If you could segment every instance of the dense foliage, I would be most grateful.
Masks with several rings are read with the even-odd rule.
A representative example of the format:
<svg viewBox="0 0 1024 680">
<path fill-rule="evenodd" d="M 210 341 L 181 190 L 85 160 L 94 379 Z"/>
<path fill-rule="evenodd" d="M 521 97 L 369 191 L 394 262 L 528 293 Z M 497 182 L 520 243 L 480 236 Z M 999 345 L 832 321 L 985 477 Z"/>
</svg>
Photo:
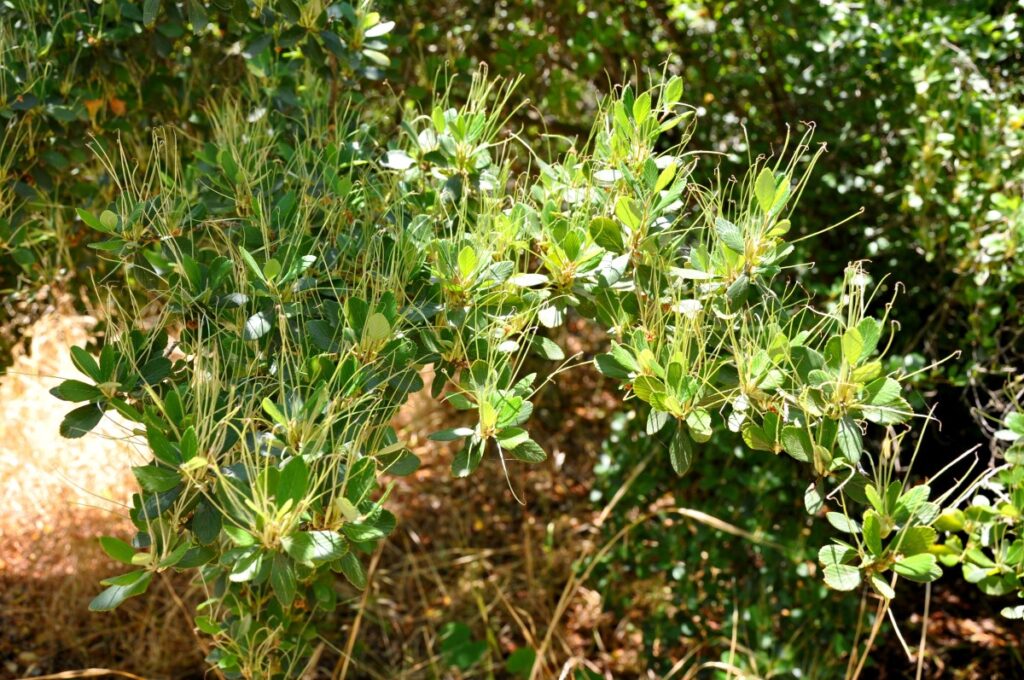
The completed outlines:
<svg viewBox="0 0 1024 680">
<path fill-rule="evenodd" d="M 916 302 L 896 310 L 908 338 L 899 349 L 939 359 L 957 350 L 970 352 L 970 360 L 947 366 L 951 378 L 964 382 L 966 364 L 978 372 L 1002 372 L 1018 364 L 1012 327 L 1001 323 L 1006 316 L 1018 316 L 1022 274 L 1016 257 L 1022 237 L 1020 194 L 1024 163 L 1024 112 L 1021 108 L 1021 11 L 1014 3 L 979 1 L 951 3 L 918 2 L 808 3 L 790 0 L 751 2 L 647 2 L 642 12 L 622 3 L 427 3 L 413 13 L 393 11 L 404 36 L 396 47 L 423 58 L 397 60 L 403 78 L 428 91 L 436 70 L 450 60 L 454 74 L 486 61 L 495 72 L 525 76 L 519 92 L 537 106 L 520 117 L 526 125 L 564 135 L 585 134 L 599 94 L 608 85 L 664 68 L 683 77 L 701 122 L 694 135 L 699 147 L 724 153 L 728 170 L 742 169 L 748 154 L 768 153 L 779 145 L 786 127 L 814 120 L 817 140 L 830 148 L 821 161 L 822 180 L 811 187 L 803 208 L 812 231 L 843 222 L 863 208 L 864 215 L 816 241 L 813 256 L 826 286 L 847 264 L 842 256 L 853 239 L 873 262 L 876 276 L 894 272 Z M 909 266 L 932 273 L 924 280 L 902 276 Z"/>
<path fill-rule="evenodd" d="M 133 470 L 140 486 L 132 501 L 133 541 L 103 538 L 104 549 L 132 570 L 107 580 L 92 608 L 111 610 L 167 570 L 191 571 L 209 592 L 195 623 L 215 644 L 209 660 L 232 677 L 297 677 L 339 600 L 338 577 L 362 589 L 366 556 L 395 528 L 387 481 L 420 465 L 390 425 L 409 395 L 422 390 L 471 416 L 472 425 L 434 432 L 432 440 L 459 442 L 451 474 L 466 477 L 484 466 L 501 475 L 547 457 L 528 432 L 533 401 L 549 380 L 523 368 L 543 359 L 548 373 L 579 363 L 548 337 L 571 318 L 585 319 L 607 337 L 592 362 L 624 399 L 598 473 L 595 500 L 612 495 L 634 468 L 647 467 L 623 504 L 643 510 L 668 490 L 684 505 L 706 501 L 743 519 L 731 538 L 684 545 L 653 515 L 616 514 L 610 532 L 641 531 L 648 549 L 621 542 L 580 567 L 609 586 L 612 606 L 632 597 L 622 574 L 673 573 L 672 605 L 645 622 L 645 643 L 703 635 L 684 620 L 700 597 L 725 612 L 741 599 L 757 629 L 745 670 L 861 674 L 901 579 L 930 584 L 952 566 L 991 596 L 1016 593 L 1024 570 L 1022 421 L 1011 400 L 990 412 L 997 467 L 963 478 L 940 460 L 927 481 L 912 475 L 923 429 L 904 385 L 977 384 L 996 390 L 1016 379 L 1015 319 L 1022 272 L 1015 258 L 1024 227 L 1021 175 L 1017 16 L 989 6 L 874 5 L 855 11 L 840 3 L 653 3 L 648 13 L 617 2 L 598 9 L 562 3 L 431 3 L 411 11 L 369 4 L 149 1 L 133 3 L 16 2 L 0 6 L 0 113 L 6 121 L 0 159 L 0 236 L 12 256 L 3 273 L 14 297 L 61 273 L 93 277 L 109 315 L 103 346 L 72 353 L 82 375 L 54 387 L 54 396 L 74 403 L 61 434 L 79 438 L 113 414 L 152 456 Z M 728 582 L 705 577 L 694 591 L 690 571 L 713 542 L 715 570 L 743 575 L 741 594 Z M 870 635 L 854 635 L 857 601 L 824 588 L 873 594 Z M 909 294 L 897 298 L 885 275 L 905 273 L 911 259 L 941 273 L 909 280 Z M 825 645 L 788 639 L 782 609 Z M 541 648 L 530 665 L 534 678 L 556 670 L 552 650 Z M 916 369 L 954 349 L 969 350 L 970 361 Z M 652 67 L 632 86 L 600 86 L 631 79 L 634 61 Z M 812 117 L 821 123 L 794 136 L 786 127 Z M 826 600 L 849 617 L 819 617 Z"/>
</svg>

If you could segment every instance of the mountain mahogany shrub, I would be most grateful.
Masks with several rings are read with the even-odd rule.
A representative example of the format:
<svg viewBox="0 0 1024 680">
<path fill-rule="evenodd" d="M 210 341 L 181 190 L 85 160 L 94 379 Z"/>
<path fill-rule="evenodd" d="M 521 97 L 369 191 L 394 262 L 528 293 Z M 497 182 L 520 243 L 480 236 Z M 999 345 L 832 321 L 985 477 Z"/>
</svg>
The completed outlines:
<svg viewBox="0 0 1024 680">
<path fill-rule="evenodd" d="M 883 374 L 879 356 L 889 340 L 885 320 L 865 315 L 870 295 L 860 266 L 850 265 L 841 306 L 825 311 L 812 309 L 798 289 L 781 284 L 792 210 L 808 176 L 794 172 L 802 143 L 789 161 L 755 165 L 744 179 L 702 188 L 689 179 L 701 156 L 680 145 L 656 152 L 660 136 L 678 126 L 688 139 L 693 124 L 678 78 L 638 94 L 627 87 L 600 113 L 589 146 L 542 168 L 536 182 L 512 178 L 499 135 L 507 89 L 478 79 L 466 106 L 439 106 L 407 123 L 395 139 L 363 121 L 356 101 L 336 110 L 326 98 L 310 92 L 301 121 L 268 116 L 255 120 L 231 103 L 213 113 L 213 140 L 183 164 L 168 136 L 161 137 L 162 161 L 130 182 L 109 210 L 81 217 L 107 239 L 97 245 L 124 273 L 125 329 L 109 338 L 97 358 L 76 347 L 73 360 L 88 380 L 65 380 L 53 393 L 78 405 L 64 420 L 61 434 L 80 437 L 114 411 L 147 443 L 153 460 L 133 469 L 140 485 L 130 512 L 138 532 L 130 544 L 106 537 L 104 548 L 133 569 L 110 579 L 91 607 L 103 611 L 145 591 L 156 572 L 191 569 L 210 592 L 196 623 L 216 644 L 210 660 L 228 673 L 249 677 L 293 677 L 305 662 L 325 616 L 338 605 L 333 572 L 364 588 L 363 556 L 394 529 L 385 475 L 410 473 L 419 463 L 397 438 L 389 423 L 410 394 L 423 388 L 419 369 L 435 365 L 431 394 L 475 415 L 476 425 L 435 432 L 431 438 L 463 442 L 451 465 L 454 476 L 470 475 L 487 460 L 512 474 L 512 462 L 542 462 L 546 454 L 526 430 L 539 380 L 518 370 L 529 351 L 558 362 L 562 349 L 536 333 L 575 311 L 608 328 L 612 348 L 595 362 L 646 415 L 646 433 L 667 447 L 666 464 L 683 474 L 718 427 L 738 430 L 749 448 L 788 455 L 807 466 L 806 506 L 815 514 L 829 497 L 843 510 L 827 517 L 844 536 L 820 551 L 826 584 L 847 591 L 866 581 L 887 599 L 898 576 L 928 582 L 940 574 L 933 551 L 942 498 L 890 479 L 891 461 L 863 456 L 862 429 L 868 422 L 891 427 L 911 417 L 896 375 Z"/>
</svg>

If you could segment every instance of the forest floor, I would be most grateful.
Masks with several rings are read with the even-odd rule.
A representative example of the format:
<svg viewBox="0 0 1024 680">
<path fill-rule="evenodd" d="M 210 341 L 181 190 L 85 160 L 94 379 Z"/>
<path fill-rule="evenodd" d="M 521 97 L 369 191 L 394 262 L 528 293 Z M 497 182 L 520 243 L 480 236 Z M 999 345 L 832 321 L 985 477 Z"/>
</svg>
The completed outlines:
<svg viewBox="0 0 1024 680">
<path fill-rule="evenodd" d="M 426 397 L 413 397 L 395 424 L 424 464 L 410 477 L 396 479 L 390 505 L 399 517 L 398 530 L 371 559 L 370 587 L 363 593 L 347 592 L 335 635 L 318 650 L 320 661 L 312 677 L 411 678 L 507 677 L 503 660 L 518 647 L 546 645 L 564 665 L 549 670 L 552 678 L 584 666 L 608 678 L 654 677 L 645 671 L 646 653 L 635 627 L 604 609 L 602 595 L 584 583 L 566 589 L 577 560 L 595 549 L 601 540 L 602 508 L 591 503 L 592 467 L 617 399 L 590 368 L 582 367 L 557 379 L 572 382 L 537 404 L 538 441 L 551 454 L 546 465 L 510 464 L 507 478 L 498 464 L 486 465 L 470 479 L 454 480 L 449 471 L 451 451 L 425 439 L 426 433 L 452 425 L 456 416 Z M 203 642 L 193 631 L 191 610 L 202 595 L 184 579 L 162 580 L 154 593 L 131 600 L 114 614 L 90 614 L 86 608 L 101 579 L 117 571 L 94 539 L 101 534 L 131 535 L 124 508 L 133 484 L 129 466 L 142 458 L 115 422 L 106 422 L 101 433 L 76 441 L 62 440 L 56 433 L 65 408 L 47 393 L 59 377 L 74 376 L 67 348 L 86 343 L 94 320 L 61 307 L 42 317 L 29 329 L 6 376 L 0 377 L 0 527 L 0 678 L 45 677 L 49 674 L 96 669 L 92 675 L 73 674 L 56 677 L 205 678 Z M 937 588 L 929 622 L 930 649 L 927 677 L 972 678 L 1015 677 L 1000 670 L 1019 654 L 1020 630 L 1007 629 L 998 618 L 980 612 L 970 592 Z M 442 630 L 453 622 L 489 632 L 484 660 L 473 673 L 460 674 L 443 664 Z M 900 645 L 892 640 L 879 650 L 881 668 L 893 664 L 892 677 L 914 676 Z M 920 619 L 906 613 L 909 625 L 919 631 Z M 352 651 L 349 667 L 339 661 Z"/>
</svg>

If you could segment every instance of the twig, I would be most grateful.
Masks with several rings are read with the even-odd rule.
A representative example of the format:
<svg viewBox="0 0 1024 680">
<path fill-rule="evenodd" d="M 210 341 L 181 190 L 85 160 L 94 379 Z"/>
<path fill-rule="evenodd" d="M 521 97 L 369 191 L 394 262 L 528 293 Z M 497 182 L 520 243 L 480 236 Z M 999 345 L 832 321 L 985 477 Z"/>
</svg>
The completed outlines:
<svg viewBox="0 0 1024 680">
<path fill-rule="evenodd" d="M 114 676 L 117 677 L 129 678 L 133 680 L 147 680 L 146 678 L 123 671 L 99 668 L 69 671 L 43 676 L 34 676 L 22 678 L 18 680 L 59 680 L 75 678 L 104 677 Z"/>
<path fill-rule="evenodd" d="M 382 553 L 383 544 L 375 551 L 368 568 L 366 586 L 361 597 L 359 609 L 351 627 L 344 652 L 332 674 L 332 680 L 344 680 L 347 674 L 354 647 L 366 608 L 373 578 Z"/>
<path fill-rule="evenodd" d="M 916 674 L 915 679 L 922 680 L 923 671 L 929 620 L 930 614 L 931 586 L 931 582 L 926 583 L 925 600 L 925 605 L 923 614 L 921 638 L 919 644 Z"/>
</svg>

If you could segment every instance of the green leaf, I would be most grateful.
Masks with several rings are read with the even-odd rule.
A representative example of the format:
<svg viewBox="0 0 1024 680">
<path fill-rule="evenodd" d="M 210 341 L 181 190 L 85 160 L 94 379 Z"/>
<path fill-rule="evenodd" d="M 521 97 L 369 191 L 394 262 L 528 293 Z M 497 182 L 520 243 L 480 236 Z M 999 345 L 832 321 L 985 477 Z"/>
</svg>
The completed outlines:
<svg viewBox="0 0 1024 680">
<path fill-rule="evenodd" d="M 143 22 L 147 27 L 151 26 L 155 23 L 160 7 L 160 0 L 144 0 L 143 5 Z"/>
<path fill-rule="evenodd" d="M 903 523 L 908 521 L 921 507 L 928 499 L 930 495 L 930 487 L 926 484 L 919 484 L 901 493 L 895 505 L 894 518 L 898 523 Z"/>
<path fill-rule="evenodd" d="M 546 275 L 537 273 L 523 273 L 512 276 L 508 279 L 508 283 L 519 287 L 528 288 L 543 285 L 548 283 L 549 279 Z"/>
<path fill-rule="evenodd" d="M 280 508 L 289 500 L 295 503 L 300 502 L 307 492 L 309 483 L 309 472 L 307 464 L 301 456 L 294 456 L 288 460 L 280 471 L 275 498 L 277 504 Z"/>
<path fill-rule="evenodd" d="M 856 533 L 860 531 L 860 527 L 856 521 L 842 513 L 838 512 L 828 512 L 825 517 L 833 527 L 840 531 L 847 533 Z"/>
<path fill-rule="evenodd" d="M 278 425 L 284 428 L 288 428 L 290 424 L 289 420 L 275 403 L 269 398 L 269 397 L 265 397 L 262 402 L 261 405 L 265 413 Z"/>
<path fill-rule="evenodd" d="M 475 437 L 468 440 L 466 443 L 454 457 L 451 466 L 452 474 L 456 477 L 467 477 L 477 468 L 483 459 L 484 449 L 483 443 Z"/>
<path fill-rule="evenodd" d="M 520 427 L 509 427 L 497 433 L 496 438 L 501 447 L 505 449 L 512 449 L 530 440 L 529 434 L 526 430 Z"/>
<path fill-rule="evenodd" d="M 346 474 L 344 497 L 356 506 L 368 498 L 371 492 L 376 485 L 376 463 L 372 457 L 363 457 L 351 464 Z"/>
<path fill-rule="evenodd" d="M 631 351 L 624 346 L 613 343 L 611 350 L 611 356 L 622 366 L 627 370 L 636 373 L 640 371 L 639 364 Z"/>
<path fill-rule="evenodd" d="M 73 346 L 70 351 L 73 364 L 84 374 L 99 383 L 105 382 L 106 378 L 101 370 L 94 357 L 82 347 Z"/>
<path fill-rule="evenodd" d="M 860 321 L 857 328 L 861 338 L 863 347 L 859 359 L 864 360 L 874 353 L 877 348 L 881 335 L 881 324 L 875 319 L 870 317 L 866 317 Z"/>
<path fill-rule="evenodd" d="M 234 544 L 240 547 L 249 547 L 255 545 L 256 541 L 255 537 L 247 531 L 239 527 L 231 525 L 226 525 L 222 527 L 224 532 Z"/>
<path fill-rule="evenodd" d="M 234 563 L 228 576 L 229 581 L 238 583 L 242 583 L 250 581 L 256 578 L 261 572 L 263 565 L 263 553 L 255 549 L 250 549 L 238 558 Z"/>
<path fill-rule="evenodd" d="M 824 580 L 829 587 L 838 591 L 850 591 L 855 589 L 860 584 L 861 578 L 859 570 L 855 567 L 851 565 L 841 564 L 832 564 L 825 567 L 823 571 Z"/>
<path fill-rule="evenodd" d="M 519 443 L 513 448 L 509 449 L 509 453 L 514 458 L 529 463 L 540 463 L 547 459 L 547 454 L 541 446 L 531 439 L 525 439 L 527 440 Z"/>
<path fill-rule="evenodd" d="M 634 120 L 638 126 L 644 123 L 648 119 L 651 109 L 652 101 L 650 93 L 644 92 L 635 99 L 632 109 Z"/>
<path fill-rule="evenodd" d="M 765 167 L 759 173 L 755 181 L 755 196 L 761 210 L 766 213 L 770 211 L 774 204 L 776 188 L 776 183 L 773 174 L 769 168 Z"/>
<path fill-rule="evenodd" d="M 915 526 L 907 529 L 903 532 L 898 544 L 898 551 L 903 554 L 908 556 L 926 552 L 937 542 L 938 535 L 935 529 L 927 526 Z"/>
<path fill-rule="evenodd" d="M 620 225 L 612 219 L 605 217 L 596 217 L 591 222 L 589 226 L 590 233 L 596 244 L 602 248 L 611 252 L 618 254 L 623 252 L 624 248 L 622 229 Z"/>
<path fill-rule="evenodd" d="M 749 289 L 750 279 L 746 274 L 740 274 L 729 286 L 726 291 L 726 296 L 732 308 L 734 309 L 745 301 Z"/>
<path fill-rule="evenodd" d="M 383 53 L 376 50 L 368 49 L 363 49 L 362 55 L 377 65 L 383 67 L 387 67 L 392 63 L 388 56 Z"/>
<path fill-rule="evenodd" d="M 367 583 L 367 576 L 357 556 L 353 552 L 348 552 L 339 559 L 337 567 L 350 583 L 359 590 L 365 590 Z"/>
<path fill-rule="evenodd" d="M 1006 426 L 1009 430 L 1018 435 L 1024 437 L 1024 413 L 1017 412 L 1013 412 L 1006 416 L 1005 421 Z"/>
<path fill-rule="evenodd" d="M 440 649 L 442 657 L 449 666 L 453 666 L 463 671 L 467 671 L 479 662 L 487 651 L 487 645 L 482 641 L 474 640 L 470 630 L 465 624 L 458 622 L 448 622 L 442 628 L 440 634 Z"/>
<path fill-rule="evenodd" d="M 882 554 L 881 522 L 877 513 L 873 510 L 869 510 L 865 512 L 863 522 L 863 535 L 867 546 L 873 555 L 878 556 Z"/>
<path fill-rule="evenodd" d="M 628 380 L 631 376 L 631 371 L 624 366 L 611 354 L 600 354 L 595 359 L 595 363 L 600 373 L 610 378 L 622 380 Z"/>
<path fill-rule="evenodd" d="M 145 419 L 140 411 L 123 399 L 114 397 L 109 400 L 109 405 L 113 407 L 120 415 L 129 420 L 140 423 Z"/>
<path fill-rule="evenodd" d="M 146 491 L 153 493 L 163 493 L 175 487 L 182 481 L 178 472 L 168 467 L 152 464 L 142 466 L 132 467 L 132 471 L 140 486 Z"/>
<path fill-rule="evenodd" d="M 242 335 L 245 340 L 249 341 L 258 340 L 268 333 L 273 328 L 273 317 L 271 313 L 267 311 L 259 311 L 250 316 L 245 322 Z"/>
<path fill-rule="evenodd" d="M 215 541 L 221 532 L 223 520 L 220 510 L 211 502 L 204 497 L 197 504 L 191 525 L 194 536 L 202 545 L 210 545 Z"/>
<path fill-rule="evenodd" d="M 715 274 L 691 268 L 683 268 L 673 267 L 669 269 L 669 273 L 675 277 L 684 280 L 694 280 L 701 281 L 710 280 L 716 278 Z"/>
<path fill-rule="evenodd" d="M 269 283 L 265 277 L 262 269 L 251 254 L 244 248 L 239 248 L 239 252 L 244 263 L 257 280 L 265 284 Z"/>
<path fill-rule="evenodd" d="M 745 243 L 742 231 L 738 226 L 727 220 L 721 217 L 717 217 L 715 224 L 716 233 L 722 243 L 731 250 L 737 253 L 743 254 L 745 250 Z"/>
<path fill-rule="evenodd" d="M 943 512 L 934 523 L 934 527 L 940 531 L 951 532 L 961 531 L 964 527 L 966 522 L 966 516 L 964 512 L 955 508 Z"/>
<path fill-rule="evenodd" d="M 381 465 L 383 471 L 389 474 L 397 476 L 406 476 L 411 474 L 420 468 L 421 463 L 420 458 L 407 449 L 403 448 L 402 449 L 385 454 L 378 455 L 378 460 Z"/>
<path fill-rule="evenodd" d="M 186 540 L 178 545 L 175 549 L 161 559 L 158 564 L 158 568 L 164 569 L 172 567 L 179 564 L 192 547 L 189 541 Z"/>
<path fill-rule="evenodd" d="M 1017 605 L 1015 606 L 1009 606 L 1001 609 L 1001 615 L 1009 619 L 1024 619 L 1024 605 Z"/>
<path fill-rule="evenodd" d="M 885 377 L 874 381 L 866 386 L 865 390 L 867 394 L 867 403 L 876 406 L 891 406 L 898 403 L 900 396 L 901 388 L 898 382 L 891 378 Z"/>
<path fill-rule="evenodd" d="M 171 466 L 178 466 L 182 461 L 178 448 L 171 444 L 164 434 L 159 431 L 154 425 L 147 426 L 147 441 L 152 452 L 157 459 Z"/>
<path fill-rule="evenodd" d="M 379 342 L 386 339 L 391 335 L 392 329 L 390 324 L 384 314 L 377 312 L 370 315 L 366 321 L 363 332 L 363 337 L 370 342 Z"/>
<path fill-rule="evenodd" d="M 642 211 L 635 201 L 630 200 L 624 196 L 620 196 L 615 205 L 615 213 L 631 233 L 639 230 L 642 225 Z"/>
<path fill-rule="evenodd" d="M 115 537 L 107 536 L 99 537 L 100 544 L 105 553 L 113 559 L 124 564 L 129 565 L 133 564 L 132 559 L 136 552 L 129 543 Z"/>
<path fill-rule="evenodd" d="M 683 80 L 678 76 L 673 76 L 665 86 L 663 98 L 664 98 L 664 103 L 669 105 L 677 103 L 680 101 L 683 93 Z"/>
<path fill-rule="evenodd" d="M 478 261 L 474 247 L 466 245 L 459 253 L 457 258 L 460 277 L 465 281 L 470 279 L 477 265 Z"/>
<path fill-rule="evenodd" d="M 862 436 L 859 427 L 851 418 L 847 416 L 842 419 L 838 424 L 838 430 L 836 443 L 839 450 L 845 459 L 853 465 L 856 465 L 860 459 L 863 448 Z"/>
<path fill-rule="evenodd" d="M 709 441 L 713 433 L 710 413 L 704 409 L 696 409 L 687 415 L 686 422 L 693 440 L 698 443 L 703 443 Z"/>
<path fill-rule="evenodd" d="M 742 431 L 742 437 L 747 446 L 754 450 L 767 451 L 774 451 L 774 443 L 761 427 L 749 421 L 744 424 Z"/>
<path fill-rule="evenodd" d="M 116 233 L 118 229 L 118 216 L 109 210 L 105 210 L 99 214 L 99 223 L 103 225 L 104 230 L 109 233 Z"/>
<path fill-rule="evenodd" d="M 171 374 L 172 368 L 172 363 L 168 358 L 161 356 L 152 359 L 145 364 L 139 371 L 140 376 L 144 382 L 150 385 L 155 385 Z"/>
<path fill-rule="evenodd" d="M 778 221 L 771 229 L 768 233 L 769 236 L 782 236 L 788 233 L 791 228 L 791 221 L 788 219 L 784 219 Z"/>
<path fill-rule="evenodd" d="M 296 577 L 291 563 L 283 554 L 276 554 L 271 565 L 270 580 L 276 598 L 285 608 L 290 607 L 295 598 L 297 588 L 296 583 Z"/>
<path fill-rule="evenodd" d="M 924 583 L 933 581 L 941 577 L 942 572 L 937 563 L 937 559 L 934 554 L 924 553 L 905 557 L 897 561 L 893 566 L 893 570 L 898 574 L 912 581 Z"/>
<path fill-rule="evenodd" d="M 502 394 L 499 401 L 495 404 L 497 412 L 497 417 L 496 424 L 498 428 L 503 428 L 518 425 L 525 421 L 532 412 L 532 404 L 518 395 L 514 395 Z"/>
<path fill-rule="evenodd" d="M 692 464 L 694 452 L 693 443 L 685 427 L 677 426 L 677 430 L 670 444 L 669 450 L 670 456 L 670 462 L 675 473 L 681 476 L 687 472 Z"/>
<path fill-rule="evenodd" d="M 282 547 L 292 558 L 301 563 L 311 565 L 318 562 L 328 562 L 340 558 L 348 552 L 348 543 L 339 533 L 332 531 L 318 530 L 297 532 L 284 537 L 281 541 Z"/>
<path fill-rule="evenodd" d="M 50 394 L 62 400 L 70 402 L 80 402 L 96 400 L 102 397 L 103 393 L 93 385 L 77 380 L 66 380 L 50 390 Z"/>
<path fill-rule="evenodd" d="M 650 376 L 642 375 L 636 377 L 632 384 L 632 389 L 635 395 L 644 402 L 651 403 L 655 394 L 659 394 L 664 392 L 664 385 L 657 379 Z"/>
<path fill-rule="evenodd" d="M 873 508 L 880 514 L 884 514 L 887 507 L 873 484 L 867 484 L 864 489 L 866 498 Z"/>
<path fill-rule="evenodd" d="M 199 447 L 198 438 L 194 426 L 190 425 L 181 436 L 179 444 L 179 448 L 182 461 L 186 462 L 197 456 L 199 452 Z"/>
<path fill-rule="evenodd" d="M 428 440 L 445 442 L 446 441 L 452 441 L 473 435 L 476 431 L 472 428 L 466 427 L 456 427 L 435 432 L 428 436 Z"/>
<path fill-rule="evenodd" d="M 857 555 L 857 551 L 847 545 L 831 544 L 820 548 L 818 555 L 818 560 L 824 566 L 846 564 Z"/>
<path fill-rule="evenodd" d="M 813 445 L 809 434 L 805 428 L 794 426 L 787 426 L 782 429 L 781 442 L 784 450 L 795 459 L 802 462 L 810 462 L 813 455 Z"/>
<path fill-rule="evenodd" d="M 671 183 L 675 176 L 677 170 L 677 166 L 675 162 L 671 162 L 660 173 L 655 184 L 654 191 L 659 192 L 661 191 Z"/>
<path fill-rule="evenodd" d="M 221 631 L 220 625 L 211 617 L 207 616 L 196 616 L 195 620 L 196 628 L 200 631 L 208 635 L 218 635 Z"/>
<path fill-rule="evenodd" d="M 364 33 L 364 37 L 372 39 L 380 37 L 385 35 L 392 31 L 395 25 L 395 21 L 388 21 L 379 23 L 368 29 Z"/>
<path fill-rule="evenodd" d="M 843 355 L 846 362 L 851 365 L 855 365 L 860 360 L 864 347 L 864 340 L 857 328 L 848 328 L 844 333 L 841 340 Z"/>
<path fill-rule="evenodd" d="M 110 233 L 103 224 L 100 219 L 87 210 L 83 210 L 82 208 L 77 208 L 75 211 L 85 224 L 87 226 L 91 229 L 105 233 Z"/>
<path fill-rule="evenodd" d="M 884 598 L 890 600 L 895 598 L 895 592 L 888 582 L 877 575 L 871 575 L 870 582 L 873 588 Z"/>
<path fill-rule="evenodd" d="M 114 609 L 131 597 L 144 593 L 152 579 L 152 572 L 141 570 L 125 575 L 131 577 L 120 584 L 110 586 L 90 602 L 89 611 L 109 611 Z"/>
<path fill-rule="evenodd" d="M 518 678 L 525 679 L 529 678 L 536 660 L 536 653 L 534 649 L 527 647 L 520 647 L 511 653 L 506 660 L 505 667 L 507 672 L 511 675 Z"/>
<path fill-rule="evenodd" d="M 95 404 L 88 404 L 73 410 L 66 414 L 60 425 L 59 430 L 60 435 L 70 439 L 82 437 L 98 425 L 103 416 L 103 410 Z"/>
<path fill-rule="evenodd" d="M 824 504 L 824 498 L 820 481 L 817 481 L 810 484 L 806 489 L 804 495 L 804 502 L 807 513 L 811 515 L 815 515 L 820 511 Z"/>
<path fill-rule="evenodd" d="M 199 0 L 188 0 L 188 9 L 189 21 L 192 25 L 194 34 L 200 34 L 205 30 L 209 23 L 205 9 Z"/>
<path fill-rule="evenodd" d="M 282 267 L 281 263 L 275 258 L 271 258 L 264 263 L 263 270 L 264 278 L 269 282 L 277 278 L 278 274 L 280 274 Z"/>
<path fill-rule="evenodd" d="M 536 354 L 547 360 L 556 361 L 564 360 L 565 355 L 561 347 L 549 338 L 539 335 L 535 335 L 532 340 L 531 347 Z"/>
<path fill-rule="evenodd" d="M 356 543 L 363 543 L 384 538 L 394 530 L 397 522 L 393 514 L 386 510 L 380 509 L 372 517 L 360 522 L 346 522 L 342 527 L 345 536 Z"/>
</svg>

